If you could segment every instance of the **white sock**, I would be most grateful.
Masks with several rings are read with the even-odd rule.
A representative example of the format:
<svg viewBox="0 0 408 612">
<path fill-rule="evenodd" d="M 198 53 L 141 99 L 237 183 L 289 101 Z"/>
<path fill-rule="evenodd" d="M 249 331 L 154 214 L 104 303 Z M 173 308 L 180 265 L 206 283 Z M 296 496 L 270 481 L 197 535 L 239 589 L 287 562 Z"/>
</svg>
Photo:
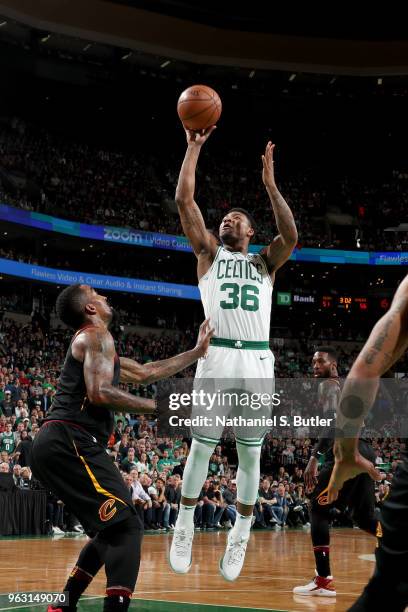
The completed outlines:
<svg viewBox="0 0 408 612">
<path fill-rule="evenodd" d="M 196 505 L 195 503 L 193 506 L 189 506 L 182 504 L 180 504 L 179 514 L 177 520 L 177 528 L 187 528 L 189 529 L 194 528 L 194 512 Z"/>
<path fill-rule="evenodd" d="M 249 537 L 251 527 L 251 523 L 252 515 L 246 516 L 242 515 L 237 512 L 235 524 L 233 528 L 234 535 L 244 536 L 245 537 Z"/>
<path fill-rule="evenodd" d="M 197 499 L 199 496 L 204 482 L 207 477 L 209 461 L 212 454 L 213 454 L 216 443 L 212 444 L 206 444 L 194 439 L 193 439 L 189 455 L 184 469 L 182 487 L 182 497 L 189 499 Z"/>
</svg>

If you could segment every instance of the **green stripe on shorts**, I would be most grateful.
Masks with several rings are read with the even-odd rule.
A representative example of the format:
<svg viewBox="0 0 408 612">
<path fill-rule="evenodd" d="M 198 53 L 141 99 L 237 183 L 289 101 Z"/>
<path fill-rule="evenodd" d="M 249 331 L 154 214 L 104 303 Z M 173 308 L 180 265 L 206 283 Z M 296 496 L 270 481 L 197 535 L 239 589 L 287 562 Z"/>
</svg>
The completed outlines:
<svg viewBox="0 0 408 612">
<path fill-rule="evenodd" d="M 219 440 L 219 438 L 215 439 L 202 436 L 200 435 L 194 434 L 193 433 L 192 438 L 198 440 L 196 441 L 202 442 L 206 444 L 218 444 Z"/>
</svg>

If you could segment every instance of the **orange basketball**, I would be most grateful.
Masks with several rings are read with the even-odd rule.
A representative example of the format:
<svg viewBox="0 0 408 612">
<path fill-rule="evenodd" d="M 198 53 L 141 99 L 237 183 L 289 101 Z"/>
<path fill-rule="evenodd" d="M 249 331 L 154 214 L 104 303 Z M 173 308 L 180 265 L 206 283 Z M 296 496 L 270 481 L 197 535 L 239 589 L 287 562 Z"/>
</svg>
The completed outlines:
<svg viewBox="0 0 408 612">
<path fill-rule="evenodd" d="M 179 98 L 177 105 L 177 109 L 178 115 L 185 128 L 192 130 L 202 130 L 216 124 L 221 114 L 222 108 L 221 100 L 216 91 L 209 87 L 204 85 L 194 85 L 183 91 Z"/>
</svg>

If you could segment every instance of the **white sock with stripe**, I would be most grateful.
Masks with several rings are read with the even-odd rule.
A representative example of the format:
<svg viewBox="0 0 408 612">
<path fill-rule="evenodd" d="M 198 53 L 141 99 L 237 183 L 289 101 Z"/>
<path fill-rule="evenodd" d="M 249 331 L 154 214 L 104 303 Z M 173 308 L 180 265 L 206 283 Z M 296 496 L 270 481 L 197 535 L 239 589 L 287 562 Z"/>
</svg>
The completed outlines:
<svg viewBox="0 0 408 612">
<path fill-rule="evenodd" d="M 189 529 L 194 527 L 194 513 L 196 505 L 190 506 L 185 505 L 180 503 L 180 507 L 179 514 L 177 520 L 177 528 L 187 528 Z"/>
</svg>

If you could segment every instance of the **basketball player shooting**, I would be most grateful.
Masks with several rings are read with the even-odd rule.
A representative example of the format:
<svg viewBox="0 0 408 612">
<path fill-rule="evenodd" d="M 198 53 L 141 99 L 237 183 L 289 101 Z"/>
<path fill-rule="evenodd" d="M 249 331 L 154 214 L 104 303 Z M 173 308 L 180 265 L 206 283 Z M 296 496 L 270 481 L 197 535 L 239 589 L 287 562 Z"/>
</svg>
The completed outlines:
<svg viewBox="0 0 408 612">
<path fill-rule="evenodd" d="M 361 474 L 348 482 L 335 504 L 328 504 L 327 490 L 334 464 L 333 446 L 334 442 L 333 430 L 329 429 L 317 442 L 314 447 L 304 474 L 306 488 L 310 502 L 311 536 L 315 561 L 315 577 L 308 584 L 295 587 L 293 591 L 296 595 L 334 597 L 336 595 L 330 563 L 330 512 L 334 506 L 349 511 L 354 522 L 362 529 L 373 535 L 376 533 L 377 523 L 375 516 L 375 493 L 373 480 L 366 474 Z M 314 377 L 322 380 L 318 388 L 318 401 L 319 413 L 334 419 L 341 392 L 338 371 L 338 359 L 333 347 L 323 346 L 317 349 L 313 356 L 312 363 Z M 363 439 L 359 443 L 360 452 L 371 462 L 375 463 L 375 453 L 370 444 Z M 324 455 L 324 464 L 318 472 L 319 460 Z"/>
<path fill-rule="evenodd" d="M 207 358 L 199 361 L 195 379 L 238 379 L 244 382 L 242 390 L 258 392 L 260 379 L 272 382 L 274 375 L 274 357 L 269 347 L 270 317 L 274 274 L 289 258 L 297 242 L 297 230 L 291 210 L 280 193 L 275 183 L 273 154 L 275 145 L 269 142 L 262 157 L 262 178 L 271 202 L 276 224 L 279 232 L 270 245 L 253 255 L 248 252 L 249 244 L 255 233 L 255 225 L 251 214 L 242 208 L 232 208 L 222 219 L 219 229 L 219 242 L 207 229 L 201 212 L 194 198 L 196 168 L 201 148 L 215 128 L 214 126 L 199 133 L 186 130 L 187 149 L 180 173 L 176 193 L 176 200 L 183 228 L 197 258 L 197 272 L 201 297 L 205 313 L 215 331 L 211 340 Z M 244 428 L 235 428 L 235 434 L 239 464 L 237 474 L 237 521 L 228 536 L 226 550 L 220 562 L 220 573 L 226 580 L 233 581 L 238 577 L 242 569 L 250 533 L 251 519 L 259 487 L 261 446 L 266 430 L 248 431 Z M 170 552 L 170 565 L 176 573 L 187 573 L 191 567 L 194 530 L 194 511 L 203 483 L 207 476 L 209 459 L 222 433 L 222 425 L 219 431 L 192 428 L 193 441 L 184 472 L 181 503 Z M 250 386 L 251 379 L 258 379 L 255 388 Z"/>
<path fill-rule="evenodd" d="M 400 359 L 408 349 L 408 275 L 399 286 L 389 310 L 375 325 L 368 340 L 354 363 L 346 380 L 338 407 L 336 424 L 338 432 L 334 447 L 335 463 L 328 490 L 328 498 L 330 502 L 335 501 L 350 479 L 362 474 L 368 474 L 375 480 L 380 479 L 380 475 L 373 465 L 359 452 L 358 435 L 366 415 L 372 406 L 378 390 L 380 377 Z M 381 527 L 378 531 L 378 546 L 376 550 L 376 566 L 373 576 L 360 597 L 349 610 L 349 612 L 370 612 L 375 610 L 386 609 L 396 612 L 404 612 L 408 603 L 408 457 L 405 451 L 402 463 L 398 467 L 392 482 L 391 489 L 381 508 Z"/>
<path fill-rule="evenodd" d="M 66 605 L 59 607 L 71 612 L 75 611 L 80 597 L 101 567 L 105 566 L 107 581 L 103 610 L 107 612 L 127 611 L 138 574 L 143 526 L 124 481 L 106 451 L 108 439 L 114 428 L 114 411 L 121 411 L 138 414 L 151 414 L 155 408 L 155 401 L 138 397 L 119 388 L 118 382 L 148 384 L 174 374 L 192 364 L 206 353 L 212 333 L 207 320 L 201 325 L 196 347 L 189 351 L 161 361 L 142 364 L 130 359 L 117 356 L 112 336 L 108 329 L 113 313 L 107 299 L 89 286 L 77 284 L 66 288 L 58 296 L 56 307 L 59 318 L 67 325 L 77 330 L 69 346 L 51 411 L 34 440 L 32 451 L 32 467 L 34 475 L 73 511 L 91 538 L 85 545 L 64 589 L 68 596 Z"/>
</svg>

